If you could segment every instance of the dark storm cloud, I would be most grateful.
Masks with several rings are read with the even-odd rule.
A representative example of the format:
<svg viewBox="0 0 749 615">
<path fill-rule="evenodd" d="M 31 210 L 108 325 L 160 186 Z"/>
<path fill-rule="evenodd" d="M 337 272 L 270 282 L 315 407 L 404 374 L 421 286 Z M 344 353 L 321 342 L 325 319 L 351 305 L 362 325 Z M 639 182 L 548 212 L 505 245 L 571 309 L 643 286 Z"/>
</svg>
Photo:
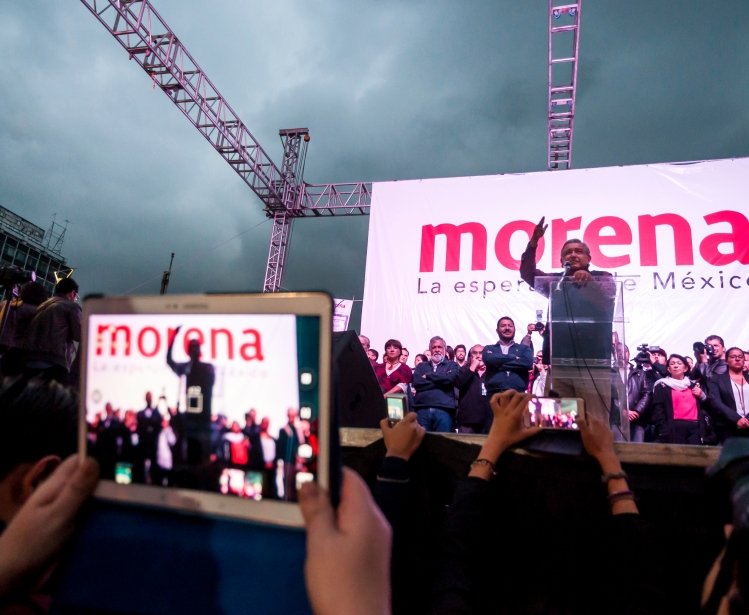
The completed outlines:
<svg viewBox="0 0 749 615">
<path fill-rule="evenodd" d="M 308 126 L 312 135 L 304 178 L 315 183 L 419 178 L 544 170 L 546 150 L 546 2 L 278 2 L 269 7 L 255 3 L 154 0 L 154 5 L 275 162 L 282 160 L 278 128 Z M 85 289 L 109 292 L 156 292 L 171 251 L 176 253 L 170 292 L 259 289 L 263 282 L 271 225 L 262 212 L 261 203 L 84 7 L 83 3 L 5 2 L 0 8 L 0 86 L 0 203 L 46 228 L 55 213 L 58 221 L 69 220 L 64 252 Z M 744 103 L 749 87 L 748 4 L 741 0 L 730 0 L 710 8 L 703 3 L 638 2 L 587 2 L 583 4 L 574 160 L 576 167 L 612 165 L 749 155 L 749 122 Z M 324 288 L 342 297 L 362 297 L 368 218 L 300 219 L 293 229 L 284 288 Z"/>
</svg>

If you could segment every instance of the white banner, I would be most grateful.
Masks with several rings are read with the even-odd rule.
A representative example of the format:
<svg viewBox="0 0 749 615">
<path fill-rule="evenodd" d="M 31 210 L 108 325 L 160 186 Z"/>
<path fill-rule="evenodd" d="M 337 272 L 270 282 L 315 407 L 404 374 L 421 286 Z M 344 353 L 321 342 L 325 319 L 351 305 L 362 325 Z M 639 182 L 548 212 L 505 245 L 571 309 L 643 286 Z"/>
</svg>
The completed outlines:
<svg viewBox="0 0 749 615">
<path fill-rule="evenodd" d="M 427 348 L 429 337 L 440 334 L 451 345 L 495 342 L 497 318 L 507 314 L 515 320 L 518 342 L 540 309 L 546 314 L 547 300 L 519 279 L 519 259 L 538 220 L 544 215 L 549 227 L 538 249 L 538 268 L 547 272 L 560 271 L 559 251 L 565 239 L 580 238 L 591 247 L 591 269 L 608 270 L 624 283 L 625 337 L 633 357 L 639 344 L 659 345 L 669 352 L 692 355 L 692 343 L 714 333 L 723 337 L 727 345 L 749 348 L 749 320 L 745 311 L 749 294 L 749 158 L 690 163 L 667 164 L 476 177 L 378 183 L 373 186 L 361 331 L 379 351 L 388 338 L 397 338 L 410 350 L 411 357 Z M 534 333 L 534 344 L 540 349 L 541 337 Z"/>
</svg>

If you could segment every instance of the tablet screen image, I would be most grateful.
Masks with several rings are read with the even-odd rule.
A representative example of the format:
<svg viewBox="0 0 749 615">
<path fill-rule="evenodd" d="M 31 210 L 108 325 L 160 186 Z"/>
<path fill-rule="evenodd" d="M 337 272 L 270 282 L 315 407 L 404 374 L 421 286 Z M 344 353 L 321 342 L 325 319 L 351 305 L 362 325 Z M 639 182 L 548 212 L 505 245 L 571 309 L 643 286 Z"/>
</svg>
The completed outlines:
<svg viewBox="0 0 749 615">
<path fill-rule="evenodd" d="M 81 441 L 84 449 L 99 460 L 103 480 L 96 494 L 108 498 L 299 526 L 301 518 L 296 501 L 300 483 L 312 479 L 327 485 L 329 440 L 331 303 L 327 295 L 310 292 L 270 295 L 218 295 L 97 298 L 84 302 L 84 314 Z"/>
</svg>

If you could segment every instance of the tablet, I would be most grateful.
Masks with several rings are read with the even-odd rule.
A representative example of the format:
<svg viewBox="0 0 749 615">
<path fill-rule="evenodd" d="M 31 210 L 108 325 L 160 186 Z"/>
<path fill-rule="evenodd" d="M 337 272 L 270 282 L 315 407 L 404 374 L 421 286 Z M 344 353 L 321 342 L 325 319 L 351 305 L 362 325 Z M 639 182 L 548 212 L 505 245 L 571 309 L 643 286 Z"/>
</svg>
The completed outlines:
<svg viewBox="0 0 749 615">
<path fill-rule="evenodd" d="M 288 526 L 303 526 L 296 495 L 302 483 L 313 480 L 330 491 L 336 487 L 330 459 L 337 445 L 337 430 L 331 428 L 331 374 L 332 298 L 324 293 L 278 293 L 264 294 L 170 295 L 87 298 L 84 302 L 81 359 L 80 455 L 91 454 L 100 462 L 101 480 L 95 495 L 120 502 L 158 506 L 198 514 L 218 515 Z"/>
</svg>

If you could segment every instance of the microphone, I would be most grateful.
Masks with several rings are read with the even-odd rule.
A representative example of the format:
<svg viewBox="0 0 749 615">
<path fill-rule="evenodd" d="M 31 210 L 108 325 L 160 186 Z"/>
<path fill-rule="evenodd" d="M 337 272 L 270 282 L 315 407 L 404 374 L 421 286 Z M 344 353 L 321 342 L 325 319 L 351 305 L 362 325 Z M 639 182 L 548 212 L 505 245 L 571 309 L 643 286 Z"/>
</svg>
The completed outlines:
<svg viewBox="0 0 749 615">
<path fill-rule="evenodd" d="M 565 261 L 563 264 L 564 270 L 563 274 L 557 284 L 556 289 L 558 291 L 560 290 L 563 281 L 565 277 L 569 276 L 572 268 L 572 263 L 569 261 Z"/>
</svg>

